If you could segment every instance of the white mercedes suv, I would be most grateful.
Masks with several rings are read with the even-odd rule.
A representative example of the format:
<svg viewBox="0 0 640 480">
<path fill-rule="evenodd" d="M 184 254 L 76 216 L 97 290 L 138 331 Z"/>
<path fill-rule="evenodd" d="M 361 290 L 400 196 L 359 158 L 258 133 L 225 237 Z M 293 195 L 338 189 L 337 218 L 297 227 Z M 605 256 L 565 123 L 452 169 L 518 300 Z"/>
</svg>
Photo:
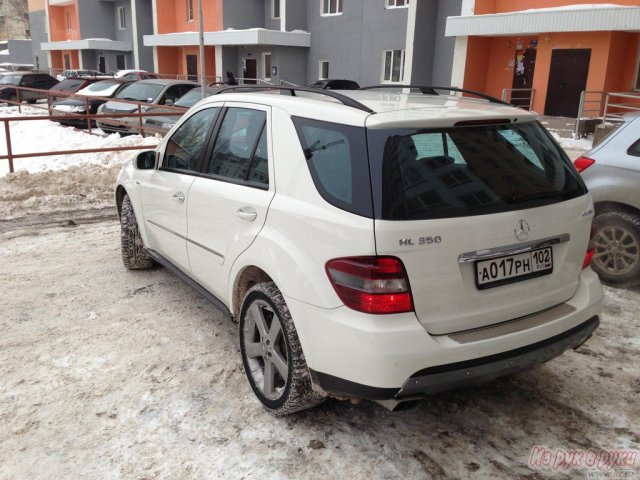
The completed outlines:
<svg viewBox="0 0 640 480">
<path fill-rule="evenodd" d="M 407 400 L 509 374 L 549 360 L 583 343 L 598 326 L 602 295 L 601 283 L 590 267 L 593 202 L 574 166 L 533 115 L 486 96 L 452 88 L 427 87 L 396 89 L 383 87 L 341 92 L 282 87 L 268 91 L 236 87 L 200 101 L 183 116 L 154 151 L 143 152 L 123 167 L 116 182 L 115 197 L 122 227 L 122 256 L 127 269 L 149 268 L 156 262 L 172 270 L 239 322 L 240 351 L 248 380 L 258 399 L 274 414 L 286 414 L 316 405 L 327 397 L 375 399 L 390 407 Z"/>
</svg>

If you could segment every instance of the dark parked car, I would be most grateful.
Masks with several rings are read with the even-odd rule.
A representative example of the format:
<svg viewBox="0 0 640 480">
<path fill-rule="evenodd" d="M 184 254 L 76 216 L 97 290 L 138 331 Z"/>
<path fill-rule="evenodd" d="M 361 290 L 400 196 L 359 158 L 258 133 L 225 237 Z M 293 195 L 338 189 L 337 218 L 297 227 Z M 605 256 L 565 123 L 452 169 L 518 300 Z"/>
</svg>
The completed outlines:
<svg viewBox="0 0 640 480">
<path fill-rule="evenodd" d="M 141 80 L 128 85 L 117 93 L 113 100 L 106 103 L 99 107 L 98 113 L 116 113 L 121 114 L 137 112 L 138 108 L 135 104 L 118 102 L 118 99 L 147 103 L 149 107 L 141 108 L 142 112 L 155 105 L 173 105 L 176 100 L 199 85 L 194 82 L 183 80 L 150 79 L 148 80 Z M 98 121 L 97 125 L 106 133 L 138 133 L 139 120 L 134 117 L 119 117 L 115 122 L 109 119 Z"/>
<path fill-rule="evenodd" d="M 319 80 L 315 82 L 308 85 L 309 88 L 329 89 L 334 90 L 358 90 L 360 87 L 358 83 L 354 81 L 350 80 L 342 79 L 326 79 L 324 80 Z"/>
<path fill-rule="evenodd" d="M 18 97 L 18 92 L 15 87 L 24 87 L 43 90 L 48 90 L 59 82 L 57 79 L 47 74 L 42 73 L 20 72 L 12 72 L 0 76 L 0 100 L 16 101 Z M 24 91 L 20 91 L 19 97 L 21 101 L 27 101 L 34 104 L 38 99 L 47 97 L 42 92 Z"/>
<path fill-rule="evenodd" d="M 120 79 L 109 79 L 95 82 L 76 92 L 77 95 L 96 97 L 112 98 L 127 85 L 133 82 Z M 87 104 L 84 99 L 76 98 L 68 98 L 57 102 L 52 105 L 52 113 L 55 115 L 78 114 L 85 114 Z M 83 128 L 87 127 L 87 123 L 86 119 L 71 116 L 67 119 L 57 120 L 60 124 Z M 96 114 L 98 107 L 106 102 L 106 100 L 95 98 L 88 99 L 89 110 L 89 114 Z M 95 126 L 95 121 L 92 121 L 92 126 Z"/>
<path fill-rule="evenodd" d="M 170 130 L 180 117 L 180 115 L 169 115 L 165 116 L 160 116 L 148 117 L 143 120 L 143 125 L 154 128 L 148 133 L 152 134 L 159 133 L 164 136 Z M 184 112 L 202 99 L 202 92 L 201 88 L 194 88 L 178 99 L 172 106 L 182 108 Z M 212 95 L 219 91 L 221 88 L 210 87 L 205 89 L 205 97 Z M 169 112 L 170 110 L 159 107 L 147 109 L 147 113 L 160 113 L 164 111 Z"/>
<path fill-rule="evenodd" d="M 68 94 L 73 94 L 93 83 L 94 83 L 100 80 L 92 76 L 92 78 L 69 78 L 61 81 L 52 87 L 49 92 L 52 96 L 52 101 L 66 98 Z"/>
</svg>

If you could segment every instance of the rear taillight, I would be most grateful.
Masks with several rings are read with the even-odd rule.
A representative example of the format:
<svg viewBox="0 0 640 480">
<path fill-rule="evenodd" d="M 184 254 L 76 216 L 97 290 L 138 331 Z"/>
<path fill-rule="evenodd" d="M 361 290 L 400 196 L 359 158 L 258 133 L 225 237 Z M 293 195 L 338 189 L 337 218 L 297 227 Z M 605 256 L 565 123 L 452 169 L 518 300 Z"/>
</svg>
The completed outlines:
<svg viewBox="0 0 640 480">
<path fill-rule="evenodd" d="M 580 157 L 574 161 L 574 165 L 578 172 L 582 172 L 583 171 L 595 163 L 595 160 L 592 159 L 587 157 L 581 156 L 583 157 Z"/>
<path fill-rule="evenodd" d="M 596 226 L 593 222 L 591 226 L 590 237 L 587 251 L 584 258 L 582 267 L 583 269 L 589 266 L 595 253 L 595 247 L 594 238 L 596 230 Z"/>
<path fill-rule="evenodd" d="M 407 275 L 403 263 L 398 258 L 377 256 L 337 258 L 326 263 L 326 270 L 331 283 L 339 297 L 346 306 L 361 312 L 376 314 L 384 314 L 408 312 L 413 311 L 413 304 Z"/>
</svg>

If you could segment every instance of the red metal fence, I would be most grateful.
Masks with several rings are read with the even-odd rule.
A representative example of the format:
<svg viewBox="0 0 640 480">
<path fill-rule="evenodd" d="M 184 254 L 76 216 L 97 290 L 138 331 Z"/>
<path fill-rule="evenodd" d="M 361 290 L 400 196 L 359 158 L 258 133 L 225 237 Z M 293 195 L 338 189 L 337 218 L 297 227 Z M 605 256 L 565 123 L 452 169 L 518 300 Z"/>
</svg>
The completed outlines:
<svg viewBox="0 0 640 480">
<path fill-rule="evenodd" d="M 14 154 L 11 139 L 10 122 L 43 120 L 62 121 L 72 118 L 86 119 L 89 134 L 93 134 L 92 129 L 92 122 L 97 119 L 109 119 L 109 124 L 124 125 L 130 128 L 136 128 L 130 123 L 124 122 L 120 119 L 129 118 L 138 118 L 137 129 L 140 135 L 160 133 L 165 133 L 160 129 L 143 125 L 142 119 L 146 117 L 161 116 L 181 116 L 186 109 L 176 107 L 152 105 L 148 103 L 94 96 L 81 96 L 73 94 L 66 94 L 58 92 L 52 93 L 46 90 L 41 90 L 22 87 L 11 87 L 16 89 L 16 101 L 0 100 L 0 102 L 17 105 L 20 113 L 22 109 L 21 99 L 30 94 L 22 92 L 32 92 L 46 99 L 47 103 L 35 103 L 29 107 L 48 111 L 48 115 L 19 116 L 9 117 L 0 117 L 0 121 L 4 122 L 4 128 L 7 151 L 7 155 L 0 155 L 0 160 L 8 160 L 10 173 L 14 172 L 14 159 L 84 153 L 112 152 L 134 150 L 147 150 L 153 147 L 147 145 L 85 149 L 63 150 Z M 89 112 L 89 100 L 94 99 L 109 101 L 115 100 L 119 103 L 131 104 L 136 106 L 137 112 L 120 114 L 113 113 L 97 114 L 66 113 L 62 115 L 51 115 L 52 109 L 53 97 L 65 97 L 81 99 L 85 102 L 86 112 Z M 151 107 L 161 107 L 163 112 L 146 112 L 142 110 Z"/>
</svg>

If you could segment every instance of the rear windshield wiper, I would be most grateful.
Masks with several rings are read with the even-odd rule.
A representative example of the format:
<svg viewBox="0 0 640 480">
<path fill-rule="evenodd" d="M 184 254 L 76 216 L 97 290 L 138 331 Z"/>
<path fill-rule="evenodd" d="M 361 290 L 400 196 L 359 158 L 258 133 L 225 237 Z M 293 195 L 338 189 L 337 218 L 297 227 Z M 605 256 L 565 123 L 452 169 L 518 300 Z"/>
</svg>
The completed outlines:
<svg viewBox="0 0 640 480">
<path fill-rule="evenodd" d="M 339 140 L 322 145 L 317 145 L 321 142 L 319 140 L 317 141 L 307 148 L 303 150 L 307 160 L 311 159 L 316 152 L 321 150 L 325 150 L 334 146 L 346 143 L 345 142 L 344 139 Z"/>
</svg>

